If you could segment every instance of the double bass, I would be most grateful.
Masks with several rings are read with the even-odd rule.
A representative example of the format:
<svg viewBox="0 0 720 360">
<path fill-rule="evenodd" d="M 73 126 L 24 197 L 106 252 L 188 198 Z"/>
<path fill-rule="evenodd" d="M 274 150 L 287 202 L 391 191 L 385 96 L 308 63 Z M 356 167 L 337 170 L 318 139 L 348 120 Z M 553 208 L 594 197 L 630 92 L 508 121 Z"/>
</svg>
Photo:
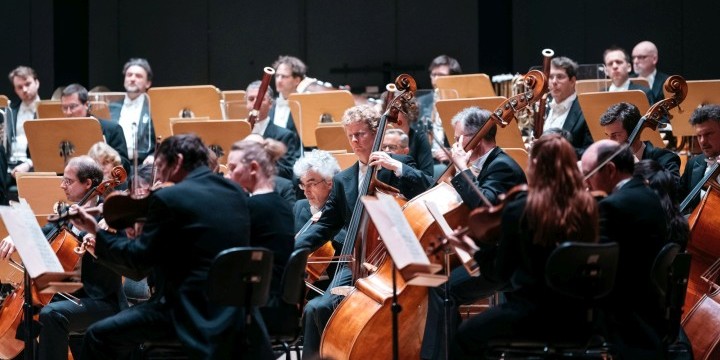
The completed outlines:
<svg viewBox="0 0 720 360">
<path fill-rule="evenodd" d="M 332 316 L 325 329 L 320 348 L 321 357 L 337 359 L 392 358 L 392 344 L 387 340 L 392 338 L 392 329 L 390 325 L 392 296 L 392 276 L 395 271 L 390 258 L 386 257 L 371 275 L 357 280 L 355 288 L 341 303 Z M 419 358 L 427 313 L 427 288 L 418 286 L 407 286 L 401 276 L 397 276 L 397 299 L 403 310 L 398 315 L 399 328 L 398 339 L 399 351 L 403 358 Z M 466 220 L 469 210 L 461 202 L 451 185 L 444 183 L 414 198 L 403 206 L 403 212 L 424 248 L 441 233 L 432 216 L 425 207 L 425 201 L 437 201 L 442 212 L 452 212 L 456 218 Z M 530 91 L 520 94 L 505 101 L 493 114 L 492 119 L 473 138 L 470 143 L 474 146 L 490 129 L 493 122 L 497 122 L 499 126 L 507 126 L 517 111 L 536 101 L 547 86 L 544 76 L 540 71 L 532 71 L 525 76 Z"/>
</svg>

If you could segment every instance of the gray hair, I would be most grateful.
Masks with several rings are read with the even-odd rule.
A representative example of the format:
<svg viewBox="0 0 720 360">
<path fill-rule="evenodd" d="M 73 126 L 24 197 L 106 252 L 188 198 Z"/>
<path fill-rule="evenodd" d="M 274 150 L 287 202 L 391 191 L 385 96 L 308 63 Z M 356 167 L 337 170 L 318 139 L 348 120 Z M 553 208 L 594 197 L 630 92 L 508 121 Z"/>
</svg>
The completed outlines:
<svg viewBox="0 0 720 360">
<path fill-rule="evenodd" d="M 451 123 L 454 127 L 457 122 L 462 123 L 466 134 L 476 134 L 489 120 L 491 115 L 490 111 L 482 109 L 478 107 L 468 107 L 459 112 L 452 118 Z M 494 141 L 498 127 L 494 124 L 484 139 Z"/>
<path fill-rule="evenodd" d="M 294 174 L 299 178 L 306 174 L 310 171 L 314 171 L 318 173 L 326 180 L 330 180 L 341 170 L 337 161 L 329 152 L 315 149 L 307 155 L 297 160 L 293 167 Z"/>
<path fill-rule="evenodd" d="M 249 92 L 249 90 L 254 89 L 259 89 L 263 81 L 259 80 L 255 80 L 248 85 L 245 92 Z M 267 98 L 272 101 L 274 98 L 274 93 L 271 87 L 268 86 L 265 94 L 265 98 Z"/>
</svg>

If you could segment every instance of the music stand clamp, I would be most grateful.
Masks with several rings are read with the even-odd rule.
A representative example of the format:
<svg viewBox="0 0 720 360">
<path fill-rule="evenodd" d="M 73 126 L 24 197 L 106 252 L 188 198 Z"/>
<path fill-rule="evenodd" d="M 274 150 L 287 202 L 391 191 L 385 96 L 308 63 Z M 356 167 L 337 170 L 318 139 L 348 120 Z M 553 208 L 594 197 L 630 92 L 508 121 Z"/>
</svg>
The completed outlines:
<svg viewBox="0 0 720 360">
<path fill-rule="evenodd" d="M 416 236 L 404 216 L 400 207 L 392 196 L 377 192 L 377 197 L 365 196 L 361 198 L 371 219 L 378 231 L 393 262 L 392 281 L 392 308 L 393 359 L 399 359 L 399 328 L 398 319 L 399 313 L 402 309 L 397 299 L 397 273 L 399 272 L 406 284 L 418 286 L 435 287 L 447 282 L 448 276 L 435 274 L 442 269 L 441 265 L 431 263 Z"/>
</svg>

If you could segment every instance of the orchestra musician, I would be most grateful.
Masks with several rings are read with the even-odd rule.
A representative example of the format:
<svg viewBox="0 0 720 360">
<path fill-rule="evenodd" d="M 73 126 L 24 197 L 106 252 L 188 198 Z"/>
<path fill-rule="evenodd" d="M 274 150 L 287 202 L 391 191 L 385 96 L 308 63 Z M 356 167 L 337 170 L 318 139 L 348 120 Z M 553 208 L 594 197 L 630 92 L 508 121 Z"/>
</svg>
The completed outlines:
<svg viewBox="0 0 720 360">
<path fill-rule="evenodd" d="M 71 295 L 76 299 L 71 300 L 55 294 L 52 302 L 42 308 L 39 317 L 41 327 L 37 352 L 39 359 L 68 359 L 69 332 L 83 332 L 94 323 L 111 316 L 128 307 L 127 301 L 123 288 L 121 276 L 99 262 L 91 254 L 85 253 L 80 261 L 80 277 L 83 287 Z M 78 202 L 94 187 L 103 182 L 103 170 L 90 156 L 83 156 L 71 158 L 64 170 L 63 178 L 60 186 L 64 191 L 68 200 Z M 6 237 L 0 245 L 0 259 L 5 260 L 15 251 L 11 237 Z M 78 239 L 90 240 L 94 235 L 84 232 L 77 228 L 70 229 Z M 95 206 L 98 202 L 98 196 L 94 196 L 84 203 L 88 206 Z M 55 224 L 49 224 L 42 228 L 46 235 L 55 229 Z"/>
<path fill-rule="evenodd" d="M 87 246 L 101 261 L 119 272 L 145 273 L 152 270 L 156 279 L 156 291 L 150 299 L 94 324 L 86 332 L 83 344 L 82 359 L 107 359 L 122 358 L 143 342 L 179 339 L 191 358 L 232 358 L 273 359 L 267 333 L 261 321 L 252 321 L 252 328 L 245 328 L 244 311 L 241 307 L 225 307 L 209 302 L 206 292 L 209 266 L 218 253 L 233 246 L 248 246 L 250 228 L 246 194 L 238 185 L 212 173 L 208 167 L 208 150 L 196 134 L 182 134 L 166 138 L 157 148 L 155 162 L 157 183 L 171 182 L 176 185 L 160 188 L 149 195 L 149 208 L 142 234 L 136 239 L 115 236 L 98 228 L 97 222 L 82 208 L 78 209 L 78 215 L 72 220 L 73 224 L 97 238 Z"/>
<path fill-rule="evenodd" d="M 268 248 L 274 252 L 269 304 L 277 301 L 282 294 L 281 281 L 285 267 L 293 249 L 294 239 L 293 213 L 291 205 L 274 190 L 275 161 L 285 152 L 285 146 L 278 141 L 271 139 L 265 139 L 262 143 L 250 140 L 238 141 L 232 145 L 227 164 L 229 172 L 226 177 L 242 187 L 249 195 L 247 202 L 250 215 L 250 245 Z"/>
<path fill-rule="evenodd" d="M 290 204 L 291 208 L 294 207 L 296 200 L 296 190 L 294 187 L 293 181 L 284 177 L 277 175 L 277 170 L 273 176 L 274 186 L 274 191 L 277 193 Z M 254 141 L 260 144 L 265 144 L 265 140 L 260 134 L 250 134 L 242 140 Z M 277 162 L 287 150 L 287 149 L 283 144 L 282 149 L 283 154 L 279 154 L 273 157 L 274 162 L 273 166 L 277 169 Z"/>
<path fill-rule="evenodd" d="M 718 156 L 720 156 L 720 105 L 714 104 L 709 104 L 696 109 L 692 114 L 689 121 L 693 128 L 697 137 L 702 153 L 694 156 L 686 164 L 680 183 L 680 199 L 687 197 L 693 189 L 718 161 Z M 691 201 L 684 212 L 689 214 L 698 205 L 702 194 L 698 194 Z"/>
<path fill-rule="evenodd" d="M 626 102 L 620 102 L 609 107 L 600 117 L 600 123 L 607 137 L 622 144 L 628 141 L 630 135 L 641 119 L 641 115 L 638 108 L 634 105 Z M 668 170 L 678 182 L 680 178 L 680 159 L 677 154 L 667 149 L 654 147 L 650 141 L 642 141 L 638 135 L 630 146 L 634 156 L 638 160 L 652 159 L 658 162 L 663 168 Z"/>
<path fill-rule="evenodd" d="M 272 89 L 268 87 L 260 107 L 256 122 L 252 129 L 252 134 L 258 134 L 266 138 L 270 138 L 282 142 L 287 148 L 287 152 L 277 161 L 277 175 L 289 179 L 293 178 L 292 167 L 295 162 L 300 156 L 302 148 L 298 134 L 285 128 L 276 125 L 271 119 L 269 115 L 269 110 L 273 102 L 273 93 Z M 261 81 L 257 80 L 249 84 L 246 90 L 246 100 L 248 109 L 252 109 L 259 92 Z"/>
<path fill-rule="evenodd" d="M 516 186 L 527 182 L 522 168 L 495 143 L 496 127 L 495 125 L 474 149 L 466 153 L 463 148 L 470 140 L 490 119 L 490 112 L 476 107 L 469 107 L 456 114 L 451 121 L 455 130 L 455 141 L 450 154 L 460 170 L 452 180 L 452 184 L 462 198 L 464 202 L 471 210 L 484 205 L 476 191 L 480 192 L 493 204 L 497 204 L 500 196 Z M 498 290 L 504 288 L 504 284 L 482 276 L 472 277 L 464 267 L 458 267 L 451 272 L 449 280 L 449 292 L 445 294 L 445 286 L 433 288 L 429 290 L 428 312 L 421 354 L 422 359 L 436 359 L 445 353 L 445 321 L 447 321 L 451 337 L 459 323 L 458 305 L 468 304 L 492 295 Z M 443 313 L 450 314 L 449 318 L 443 320 Z M 446 297 L 449 301 L 447 313 L 445 302 Z"/>
<path fill-rule="evenodd" d="M 571 138 L 569 139 L 575 148 L 577 156 L 581 156 L 584 151 L 593 141 L 585 118 L 581 110 L 575 88 L 577 78 L 578 64 L 574 61 L 566 57 L 556 57 L 551 60 L 550 67 L 549 90 L 552 100 L 548 102 L 549 110 L 547 113 L 547 118 L 544 122 L 543 132 L 553 128 L 559 128 L 567 131 L 571 134 Z"/>
<path fill-rule="evenodd" d="M 668 241 L 665 211 L 657 194 L 647 186 L 642 178 L 633 176 L 634 168 L 634 157 L 631 148 L 610 139 L 603 139 L 590 146 L 582 156 L 581 166 L 584 174 L 589 174 L 594 168 L 599 170 L 586 179 L 591 189 L 605 192 L 608 196 L 599 201 L 600 228 L 600 242 L 616 242 L 619 246 L 618 266 L 614 287 L 609 295 L 605 311 L 607 315 L 607 327 L 623 358 L 650 358 L 655 359 L 662 358 L 660 338 L 649 326 L 663 321 L 650 304 L 654 304 L 657 295 L 652 287 L 651 272 L 653 263 L 660 250 Z M 605 164 L 600 165 L 608 159 L 612 159 Z"/>
<path fill-rule="evenodd" d="M 319 218 L 333 186 L 333 178 L 341 169 L 336 159 L 329 153 L 322 150 L 315 149 L 297 161 L 293 168 L 295 175 L 298 179 L 298 185 L 304 193 L 305 199 L 298 200 L 295 204 L 293 211 L 295 219 L 295 234 L 299 233 L 312 217 L 314 222 Z M 343 229 L 336 234 L 332 239 L 332 245 L 335 251 L 335 255 L 339 255 L 344 240 L 347 232 Z M 327 269 L 327 273 L 330 278 L 334 274 L 335 264 L 330 264 Z M 329 282 L 325 281 L 325 285 L 317 283 L 313 284 L 324 290 Z"/>
<path fill-rule="evenodd" d="M 345 111 L 342 122 L 349 141 L 359 160 L 353 166 L 337 174 L 333 179 L 333 186 L 319 219 L 296 239 L 295 249 L 308 248 L 314 251 L 349 225 L 362 181 L 369 166 L 379 166 L 383 168 L 377 174 L 378 180 L 395 187 L 407 198 L 411 198 L 423 192 L 429 185 L 429 179 L 414 167 L 414 161 L 408 156 L 390 155 L 381 151 L 371 153 L 380 115 L 371 105 L 358 105 Z M 304 311 L 304 328 L 303 359 L 317 359 L 322 333 L 334 309 L 344 297 L 327 291 L 323 296 L 315 298 L 306 304 Z M 339 265 L 339 273 L 333 281 L 340 286 L 351 285 L 352 274 L 347 264 Z"/>
<path fill-rule="evenodd" d="M 297 57 L 284 55 L 286 56 L 279 56 L 272 66 L 275 70 L 275 87 L 278 95 L 269 111 L 270 121 L 280 127 L 289 130 L 297 135 L 298 131 L 295 126 L 287 99 L 291 93 L 302 92 L 298 88 L 306 77 L 307 66 Z"/>
<path fill-rule="evenodd" d="M 474 255 L 481 267 L 481 276 L 504 283 L 512 282 L 513 287 L 506 295 L 507 301 L 491 308 L 467 320 L 460 325 L 452 348 L 451 359 L 481 358 L 489 340 L 502 337 L 543 334 L 549 336 L 582 332 L 585 327 L 585 309 L 576 300 L 553 292 L 545 283 L 544 268 L 548 256 L 557 245 L 565 241 L 598 242 L 598 210 L 596 200 L 585 189 L 583 178 L 576 165 L 575 148 L 559 134 L 545 134 L 534 142 L 527 167 L 528 179 L 528 189 L 505 201 L 502 213 L 501 234 L 496 243 L 487 243 L 488 239 L 475 239 L 450 237 L 453 243 L 472 252 L 480 248 Z"/>
</svg>

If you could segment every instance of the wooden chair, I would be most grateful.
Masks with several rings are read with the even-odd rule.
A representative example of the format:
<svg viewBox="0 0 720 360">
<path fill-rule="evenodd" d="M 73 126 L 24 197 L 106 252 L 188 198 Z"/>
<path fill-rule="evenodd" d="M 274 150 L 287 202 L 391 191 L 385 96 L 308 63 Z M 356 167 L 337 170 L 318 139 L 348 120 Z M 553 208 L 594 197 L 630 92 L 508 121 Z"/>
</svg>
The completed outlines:
<svg viewBox="0 0 720 360">
<path fill-rule="evenodd" d="M 342 171 L 348 168 L 358 161 L 357 156 L 351 152 L 347 152 L 343 150 L 339 150 L 335 151 L 328 151 L 337 161 Z"/>
<path fill-rule="evenodd" d="M 529 155 L 525 148 L 503 148 L 502 150 L 508 154 L 523 170 L 525 173 L 528 163 Z"/>
<path fill-rule="evenodd" d="M 493 97 L 437 100 L 436 107 L 441 119 L 446 136 L 451 146 L 454 142 L 454 130 L 451 121 L 455 114 L 468 107 L 475 106 L 493 112 L 506 98 L 505 97 Z M 517 122 L 512 122 L 503 128 L 498 126 L 496 138 L 497 145 L 502 148 L 524 148 L 524 143 Z"/>
<path fill-rule="evenodd" d="M 53 118 L 64 118 L 65 116 L 62 110 L 60 101 L 52 100 L 40 100 L 37 107 L 37 115 L 38 119 Z"/>
<path fill-rule="evenodd" d="M 640 114 L 645 114 L 650 107 L 646 96 L 644 92 L 640 90 L 629 90 L 631 91 L 609 92 L 598 92 L 578 94 L 578 99 L 580 106 L 593 139 L 598 140 L 607 138 L 600 123 L 600 118 L 605 111 L 612 105 L 621 102 L 628 102 L 638 107 Z M 658 131 L 654 131 L 645 128 L 639 138 L 644 141 L 649 141 L 656 147 L 665 148 L 665 145 Z"/>
<path fill-rule="evenodd" d="M 110 120 L 111 118 L 109 107 L 108 103 L 104 101 L 89 101 L 89 114 L 99 119 L 106 120 Z"/>
<path fill-rule="evenodd" d="M 601 92 L 605 91 L 609 87 L 611 83 L 611 79 L 587 79 L 583 80 L 577 80 L 575 88 L 577 94 L 592 92 Z M 649 88 L 649 84 L 647 80 L 643 78 L 631 78 L 631 82 Z"/>
<path fill-rule="evenodd" d="M 171 125 L 169 119 L 175 117 L 182 117 L 183 112 L 189 112 L 192 117 L 199 117 L 206 116 L 212 119 L 222 119 L 221 98 L 220 92 L 215 86 L 209 85 L 199 85 L 195 86 L 155 87 L 148 90 L 148 94 L 150 101 L 150 110 L 156 135 L 163 139 L 172 135 Z"/>
<path fill-rule="evenodd" d="M 330 151 L 335 150 L 344 150 L 348 152 L 354 152 L 348 140 L 343 126 L 339 123 L 320 123 L 315 130 L 315 135 L 318 149 Z"/>
<path fill-rule="evenodd" d="M 466 98 L 493 97 L 497 95 L 496 94 L 488 75 L 480 72 L 475 74 L 470 74 L 443 76 L 436 78 L 436 85 L 439 90 L 440 99 Z"/>
<path fill-rule="evenodd" d="M 223 119 L 247 119 L 249 110 L 246 103 L 246 90 L 227 90 L 225 91 L 221 91 L 224 115 Z"/>
<path fill-rule="evenodd" d="M 345 90 L 338 90 L 336 91 L 330 91 L 311 93 L 295 93 L 290 95 L 288 99 L 293 120 L 295 126 L 298 131 L 302 144 L 306 147 L 318 147 L 315 135 L 315 130 L 321 122 L 322 117 L 328 118 L 323 114 L 328 114 L 333 122 L 340 122 L 344 112 L 355 104 L 354 100 L 350 92 Z"/>
</svg>

